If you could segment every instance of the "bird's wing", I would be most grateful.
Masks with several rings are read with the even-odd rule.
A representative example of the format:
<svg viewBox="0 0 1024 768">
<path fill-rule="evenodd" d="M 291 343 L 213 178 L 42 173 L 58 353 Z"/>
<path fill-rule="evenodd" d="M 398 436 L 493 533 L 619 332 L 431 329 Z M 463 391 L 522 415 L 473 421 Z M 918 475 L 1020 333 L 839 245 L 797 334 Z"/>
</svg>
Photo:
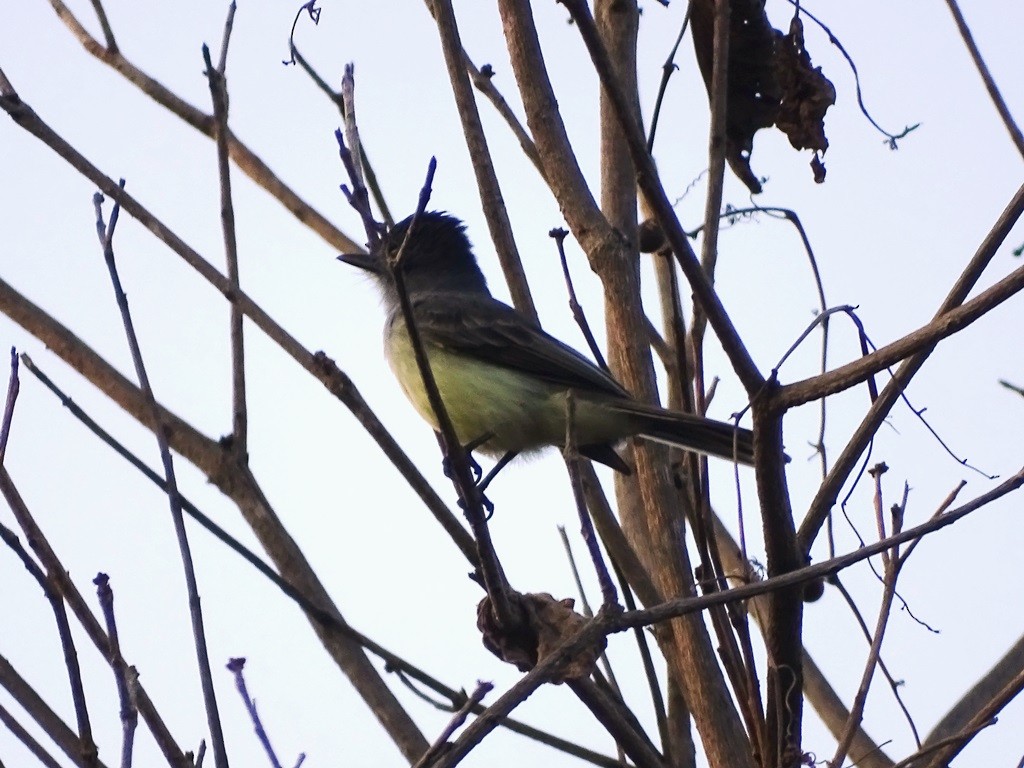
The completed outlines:
<svg viewBox="0 0 1024 768">
<path fill-rule="evenodd" d="M 411 298 L 418 331 L 426 344 L 436 345 L 454 353 L 462 354 L 500 366 L 528 373 L 555 384 L 620 397 L 629 397 L 628 393 L 608 374 L 570 347 L 551 336 L 516 310 L 488 296 L 475 296 L 464 294 L 433 293 Z"/>
</svg>

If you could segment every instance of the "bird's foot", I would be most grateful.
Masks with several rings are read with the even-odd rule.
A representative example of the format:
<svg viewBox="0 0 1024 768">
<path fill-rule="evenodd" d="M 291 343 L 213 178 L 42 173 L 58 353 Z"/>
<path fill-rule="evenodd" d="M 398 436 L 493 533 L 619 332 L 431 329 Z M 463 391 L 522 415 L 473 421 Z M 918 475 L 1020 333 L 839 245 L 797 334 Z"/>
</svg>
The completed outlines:
<svg viewBox="0 0 1024 768">
<path fill-rule="evenodd" d="M 489 521 L 494 513 L 495 506 L 482 491 L 479 487 L 475 488 L 481 507 L 485 514 L 485 519 Z M 464 513 L 468 511 L 468 506 L 465 499 L 460 496 L 457 503 Z"/>
<path fill-rule="evenodd" d="M 479 464 L 468 450 L 465 454 L 468 467 L 473 477 L 473 482 L 478 484 L 482 477 L 482 469 Z M 446 456 L 442 463 L 444 475 L 449 479 L 454 479 L 455 474 L 453 464 L 452 466 L 451 458 Z"/>
</svg>

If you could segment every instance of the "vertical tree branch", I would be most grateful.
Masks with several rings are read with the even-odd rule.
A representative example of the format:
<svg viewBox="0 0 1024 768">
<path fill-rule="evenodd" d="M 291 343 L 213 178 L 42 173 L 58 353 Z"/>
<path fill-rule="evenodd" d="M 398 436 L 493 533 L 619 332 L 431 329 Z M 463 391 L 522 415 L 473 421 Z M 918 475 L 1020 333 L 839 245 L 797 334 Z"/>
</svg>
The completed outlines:
<svg viewBox="0 0 1024 768">
<path fill-rule="evenodd" d="M 231 185 L 228 138 L 228 95 L 226 79 L 226 60 L 236 6 L 232 1 L 225 24 L 220 60 L 215 69 L 212 63 L 208 46 L 204 45 L 202 49 L 213 107 L 218 173 L 220 184 L 221 216 L 226 258 L 227 278 L 236 292 L 240 287 L 238 253 Z M 230 306 L 230 337 L 232 381 L 233 426 L 231 447 L 244 462 L 246 455 L 248 439 L 244 342 L 243 335 L 243 314 L 237 302 L 231 301 Z"/>
<path fill-rule="evenodd" d="M 486 220 L 516 308 L 535 321 L 537 314 L 515 242 L 500 186 L 493 164 L 467 71 L 468 59 L 463 48 L 451 0 L 426 0 L 437 24 L 443 52 L 477 183 L 478 190 Z"/>
<path fill-rule="evenodd" d="M 172 519 L 182 559 L 199 673 L 216 768 L 228 768 L 228 760 L 213 683 L 197 581 L 184 522 L 174 468 L 164 424 L 145 367 L 124 291 L 121 286 L 113 251 L 113 237 L 120 208 L 115 202 L 108 225 L 104 225 L 102 214 L 102 194 L 96 193 L 94 200 L 97 216 L 97 230 L 126 335 L 139 384 L 155 427 L 154 431 L 163 464 Z"/>
</svg>

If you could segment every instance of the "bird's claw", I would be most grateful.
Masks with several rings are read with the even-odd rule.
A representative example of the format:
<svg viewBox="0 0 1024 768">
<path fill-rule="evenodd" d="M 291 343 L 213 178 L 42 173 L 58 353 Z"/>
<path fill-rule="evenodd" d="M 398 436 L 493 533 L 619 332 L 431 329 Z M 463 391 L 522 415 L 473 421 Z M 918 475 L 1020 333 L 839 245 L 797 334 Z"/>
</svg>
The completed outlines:
<svg viewBox="0 0 1024 768">
<path fill-rule="evenodd" d="M 489 521 L 494 513 L 494 504 L 481 492 L 477 489 L 477 495 L 481 506 L 485 513 L 485 519 Z M 458 501 L 458 505 L 464 513 L 468 511 L 468 506 L 465 499 L 461 495 Z"/>
<path fill-rule="evenodd" d="M 482 476 L 482 470 L 479 464 L 468 452 L 466 456 L 467 465 L 473 477 L 474 483 L 479 483 Z M 442 465 L 444 474 L 446 478 L 453 479 L 455 474 L 450 457 L 444 457 Z"/>
</svg>

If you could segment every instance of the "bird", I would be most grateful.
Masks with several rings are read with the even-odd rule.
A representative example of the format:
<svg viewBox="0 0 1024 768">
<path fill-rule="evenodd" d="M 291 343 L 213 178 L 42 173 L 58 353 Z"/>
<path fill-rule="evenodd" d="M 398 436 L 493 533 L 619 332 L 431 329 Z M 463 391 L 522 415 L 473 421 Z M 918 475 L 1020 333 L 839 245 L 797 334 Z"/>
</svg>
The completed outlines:
<svg viewBox="0 0 1024 768">
<path fill-rule="evenodd" d="M 499 458 L 498 464 L 479 485 L 484 488 L 500 468 L 520 454 L 529 454 L 550 446 L 565 447 L 568 392 L 575 400 L 573 427 L 578 453 L 628 475 L 632 470 L 614 448 L 626 438 L 639 437 L 749 465 L 753 465 L 753 432 L 735 425 L 638 401 L 608 373 L 579 352 L 545 332 L 537 322 L 492 296 L 461 220 L 445 212 L 425 210 L 394 225 L 370 254 L 342 254 L 337 258 L 370 274 L 379 287 L 387 314 L 384 333 L 384 354 L 404 393 L 421 416 L 437 431 L 439 424 L 427 396 L 403 314 L 397 286 L 388 263 L 402 249 L 399 266 L 415 324 L 442 402 L 462 446 Z"/>
</svg>

